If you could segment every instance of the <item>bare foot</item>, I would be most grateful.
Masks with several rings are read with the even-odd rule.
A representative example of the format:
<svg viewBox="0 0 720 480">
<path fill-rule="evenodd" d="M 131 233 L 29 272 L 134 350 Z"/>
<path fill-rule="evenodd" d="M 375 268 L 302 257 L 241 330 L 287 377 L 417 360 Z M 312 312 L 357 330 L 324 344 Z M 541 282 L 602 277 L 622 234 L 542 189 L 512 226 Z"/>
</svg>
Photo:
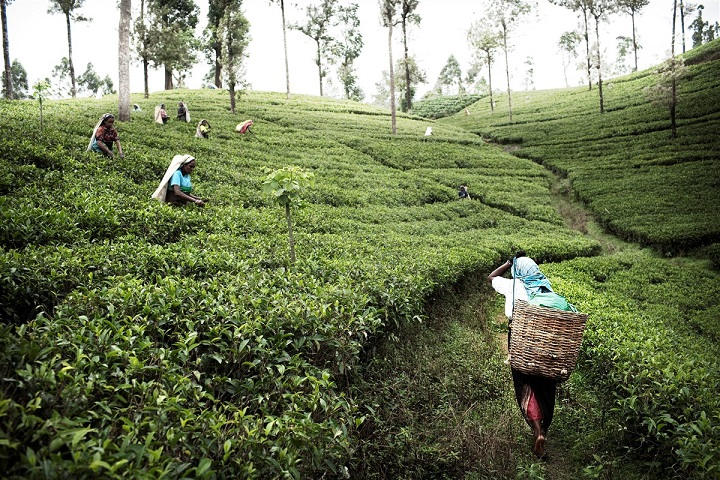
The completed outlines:
<svg viewBox="0 0 720 480">
<path fill-rule="evenodd" d="M 544 435 L 540 434 L 535 439 L 534 448 L 533 446 L 533 451 L 538 458 L 542 458 L 544 456 L 545 452 L 545 439 Z"/>
</svg>

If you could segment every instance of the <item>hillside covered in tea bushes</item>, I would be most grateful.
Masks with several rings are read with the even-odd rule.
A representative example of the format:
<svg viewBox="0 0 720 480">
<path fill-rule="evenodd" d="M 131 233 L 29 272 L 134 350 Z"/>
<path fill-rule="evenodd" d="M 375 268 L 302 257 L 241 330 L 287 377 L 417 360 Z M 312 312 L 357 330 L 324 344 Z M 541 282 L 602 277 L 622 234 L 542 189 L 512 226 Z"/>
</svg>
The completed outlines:
<svg viewBox="0 0 720 480">
<path fill-rule="evenodd" d="M 513 119 L 508 121 L 507 95 L 498 95 L 496 109 L 491 113 L 487 102 L 480 101 L 469 108 L 469 117 L 462 112 L 440 122 L 446 125 L 461 126 L 484 137 L 519 147 L 515 155 L 534 160 L 570 179 L 574 192 L 592 211 L 608 230 L 626 239 L 655 247 L 667 252 L 683 252 L 693 248 L 720 242 L 720 56 L 720 39 L 689 51 L 684 57 L 687 74 L 678 81 L 677 138 L 671 140 L 668 108 L 651 103 L 645 90 L 659 82 L 655 68 L 607 81 L 604 91 L 606 113 L 599 113 L 598 90 L 581 87 L 559 90 L 518 92 L 513 95 Z M 717 246 L 708 253 L 717 256 Z"/>
<path fill-rule="evenodd" d="M 143 108 L 118 128 L 126 158 L 108 159 L 85 150 L 92 128 L 102 113 L 115 110 L 114 99 L 53 101 L 45 104 L 43 132 L 39 126 L 36 102 L 0 102 L 0 312 L 2 319 L 0 342 L 0 464 L 6 477 L 90 478 L 96 476 L 146 478 L 212 477 L 249 478 L 344 476 L 355 449 L 354 433 L 367 415 L 347 393 L 346 385 L 367 346 L 399 325 L 421 319 L 427 295 L 471 272 L 488 271 L 520 245 L 543 262 L 598 253 L 597 243 L 567 229 L 551 203 L 546 170 L 531 161 L 517 159 L 483 143 L 477 136 L 454 127 L 436 126 L 432 139 L 422 139 L 427 122 L 400 117 L 398 136 L 390 138 L 387 112 L 351 102 L 255 93 L 242 98 L 239 115 L 230 115 L 223 92 L 171 91 L 132 100 Z M 260 189 L 266 170 L 293 164 L 312 170 L 317 179 L 294 214 L 298 261 L 289 265 L 284 212 Z M 210 200 L 206 208 L 175 208 L 149 200 L 172 156 L 188 152 L 198 159 L 193 181 L 198 195 Z M 171 120 L 165 127 L 152 122 L 153 107 L 161 102 L 172 105 L 185 100 L 195 121 L 206 117 L 213 127 L 210 140 L 194 138 L 195 125 Z M 232 130 L 244 118 L 254 119 L 253 133 L 241 136 Z M 470 184 L 474 201 L 457 201 L 457 185 Z"/>
</svg>

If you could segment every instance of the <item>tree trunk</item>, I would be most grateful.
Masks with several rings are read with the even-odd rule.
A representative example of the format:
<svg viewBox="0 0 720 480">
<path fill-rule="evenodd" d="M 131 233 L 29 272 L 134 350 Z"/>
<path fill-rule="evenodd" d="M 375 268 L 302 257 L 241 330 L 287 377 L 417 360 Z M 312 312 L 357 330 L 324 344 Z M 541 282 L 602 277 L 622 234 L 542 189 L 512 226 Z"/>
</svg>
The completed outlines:
<svg viewBox="0 0 720 480">
<path fill-rule="evenodd" d="M 490 100 L 491 112 L 494 112 L 493 89 L 492 91 L 491 67 L 491 56 L 489 52 L 485 52 L 487 53 L 488 73 L 488 80 L 489 86 Z"/>
<path fill-rule="evenodd" d="M 405 81 L 406 85 L 405 96 L 405 111 L 410 111 L 412 106 L 411 104 L 412 100 L 411 95 L 410 75 L 408 53 L 407 41 L 406 22 L 406 17 L 403 17 L 402 22 L 403 41 L 404 47 L 405 71 Z"/>
<path fill-rule="evenodd" d="M 14 94 L 12 82 L 11 68 L 9 50 L 8 32 L 7 23 L 6 0 L 0 0 L 0 13 L 2 26 L 3 42 L 4 69 L 5 89 L 5 94 L 6 98 L 10 99 L 14 98 Z"/>
<path fill-rule="evenodd" d="M 119 98 L 118 117 L 119 121 L 128 121 L 130 118 L 130 77 L 129 73 L 130 65 L 130 32 L 131 10 L 131 0 L 120 0 L 119 40 L 118 65 L 119 69 L 118 76 L 118 94 Z"/>
<path fill-rule="evenodd" d="M 173 83 L 172 70 L 166 66 L 164 67 L 165 77 L 165 90 L 171 90 L 175 87 L 173 87 Z"/>
<path fill-rule="evenodd" d="M 634 12 L 634 10 L 631 10 L 632 28 L 633 41 L 634 55 L 634 72 L 638 70 L 637 50 L 636 35 Z"/>
<path fill-rule="evenodd" d="M 287 46 L 286 29 L 285 13 L 284 4 L 284 0 L 280 0 L 281 11 L 282 19 L 283 35 L 284 51 L 285 58 L 286 78 L 286 98 L 290 98 L 290 87 L 289 74 Z"/>
<path fill-rule="evenodd" d="M 684 13 L 684 7 L 683 0 L 680 0 L 680 17 L 681 25 L 682 47 L 682 52 L 685 53 L 686 51 L 685 34 Z"/>
<path fill-rule="evenodd" d="M 76 84 L 74 68 L 72 60 L 72 54 L 71 31 L 71 27 L 70 16 L 69 11 L 66 15 L 66 19 L 68 42 L 68 48 L 69 56 L 68 54 L 69 71 L 71 79 L 71 95 L 74 99 L 76 96 Z"/>
<path fill-rule="evenodd" d="M 563 70 L 565 85 L 566 83 L 566 88 L 569 88 L 569 85 L 567 75 L 567 68 L 568 62 L 565 62 L 563 58 Z"/>
<path fill-rule="evenodd" d="M 393 23 L 389 22 L 388 31 L 388 41 L 389 63 L 390 87 L 391 120 L 391 131 L 394 136 L 397 133 L 396 118 L 395 84 L 394 71 L 393 65 L 392 50 L 392 24 Z"/>
<path fill-rule="evenodd" d="M 222 64 L 220 60 L 222 55 L 222 50 L 220 42 L 216 42 L 214 47 L 215 55 L 215 64 L 214 83 L 217 88 L 220 89 L 222 88 Z"/>
<path fill-rule="evenodd" d="M 510 88 L 509 65 L 508 59 L 507 36 L 507 28 L 503 23 L 503 46 L 505 55 L 506 65 L 506 71 L 507 89 L 508 99 L 509 117 L 509 121 L 512 122 L 512 115 L 511 92 Z"/>
<path fill-rule="evenodd" d="M 317 48 L 317 55 L 316 62 L 318 67 L 319 81 L 319 87 L 320 95 L 322 98 L 323 94 L 323 81 L 321 57 L 320 45 L 319 40 L 316 40 Z"/>
<path fill-rule="evenodd" d="M 676 127 L 676 100 L 677 102 L 675 71 L 670 72 L 672 76 L 671 93 L 670 113 L 671 121 L 671 137 L 675 138 L 677 134 Z M 676 17 L 677 11 L 677 0 L 674 0 L 673 5 L 672 35 L 671 48 L 671 55 L 673 60 L 672 67 L 674 70 L 676 67 L 674 62 L 675 52 Z"/>
<path fill-rule="evenodd" d="M 143 29 L 143 37 L 142 41 L 143 49 L 142 61 L 143 65 L 144 83 L 144 98 L 149 98 L 148 73 L 148 65 L 149 63 L 147 53 L 147 45 L 146 32 L 144 28 Z M 142 25 L 145 27 L 144 20 L 144 6 L 145 0 L 141 0 L 140 16 Z"/>
<path fill-rule="evenodd" d="M 230 81 L 229 83 L 229 87 L 230 103 L 231 111 L 233 114 L 235 113 L 236 105 L 235 82 L 231 81 Z"/>
<path fill-rule="evenodd" d="M 147 57 L 143 57 L 143 63 L 144 85 L 144 98 L 149 98 L 148 72 L 148 62 L 149 64 Z"/>
<path fill-rule="evenodd" d="M 598 85 L 600 104 L 600 113 L 604 113 L 604 102 L 602 85 L 601 62 L 601 50 L 599 32 L 599 15 L 595 15 L 595 24 L 597 47 L 597 59 L 598 81 Z"/>
<path fill-rule="evenodd" d="M 592 90 L 591 67 L 591 61 L 589 45 L 589 37 L 588 26 L 587 11 L 583 8 L 584 32 L 584 36 L 586 43 L 586 52 L 587 68 L 588 84 L 589 90 Z"/>
<path fill-rule="evenodd" d="M 293 234 L 291 217 L 290 206 L 289 204 L 285 204 L 285 211 L 286 219 L 288 227 L 288 234 L 290 255 L 290 259 L 292 264 L 296 263 L 295 247 L 295 243 Z"/>
</svg>

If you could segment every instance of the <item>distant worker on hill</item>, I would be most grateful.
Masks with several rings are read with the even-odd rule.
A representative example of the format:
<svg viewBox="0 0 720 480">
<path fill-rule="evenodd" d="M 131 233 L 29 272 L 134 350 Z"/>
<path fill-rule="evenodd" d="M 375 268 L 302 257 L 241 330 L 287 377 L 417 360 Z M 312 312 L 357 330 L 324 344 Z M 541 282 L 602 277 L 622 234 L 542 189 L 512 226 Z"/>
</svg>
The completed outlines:
<svg viewBox="0 0 720 480">
<path fill-rule="evenodd" d="M 155 123 L 158 123 L 162 125 L 166 124 L 168 120 L 168 115 L 166 110 L 165 109 L 165 104 L 163 103 L 155 107 Z"/>
<path fill-rule="evenodd" d="M 138 111 L 142 111 L 141 107 L 137 104 L 133 104 L 133 111 L 140 112 Z"/>
<path fill-rule="evenodd" d="M 471 198 L 470 196 L 466 185 L 461 185 L 460 184 L 458 194 L 460 200 L 465 199 L 470 200 Z"/>
<path fill-rule="evenodd" d="M 541 304 L 541 302 L 533 302 L 533 298 L 545 298 L 550 294 L 558 299 L 564 301 L 564 306 L 559 301 L 552 307 L 564 310 L 575 310 L 562 296 L 555 295 L 548 279 L 540 270 L 537 264 L 522 251 L 518 251 L 515 256 L 493 271 L 488 277 L 494 289 L 499 293 L 505 296 L 505 304 L 504 313 L 510 320 L 513 312 L 513 301 L 521 300 L 533 304 Z M 553 417 L 555 401 L 556 381 L 548 378 L 525 374 L 513 368 L 512 373 L 516 400 L 527 423 L 531 426 L 534 436 L 533 452 L 539 457 L 543 457 L 545 450 L 545 437 Z M 515 280 L 502 277 L 503 273 L 512 268 L 511 274 Z M 509 347 L 511 331 L 509 328 L 508 339 Z"/>
<path fill-rule="evenodd" d="M 195 157 L 187 155 L 176 155 L 172 160 L 163 178 L 158 187 L 151 197 L 157 200 L 180 206 L 189 203 L 193 203 L 201 207 L 205 205 L 206 201 L 192 194 L 193 187 L 190 176 L 196 165 Z"/>
<path fill-rule="evenodd" d="M 117 146 L 120 158 L 124 158 L 117 131 L 114 127 L 114 123 L 115 119 L 114 115 L 110 113 L 105 113 L 100 119 L 94 129 L 88 146 L 87 151 L 91 150 L 105 155 L 111 158 L 115 156 L 112 150 L 114 142 Z"/>
<path fill-rule="evenodd" d="M 205 119 L 202 119 L 197 125 L 195 137 L 200 138 L 209 138 L 209 134 L 211 129 L 209 122 Z"/>
<path fill-rule="evenodd" d="M 251 128 L 254 124 L 253 120 L 246 120 L 236 126 L 235 131 L 242 134 L 247 133 L 252 133 Z"/>
<path fill-rule="evenodd" d="M 189 111 L 185 103 L 183 102 L 179 102 L 178 107 L 177 115 L 177 119 L 181 121 L 190 122 L 190 116 Z"/>
</svg>

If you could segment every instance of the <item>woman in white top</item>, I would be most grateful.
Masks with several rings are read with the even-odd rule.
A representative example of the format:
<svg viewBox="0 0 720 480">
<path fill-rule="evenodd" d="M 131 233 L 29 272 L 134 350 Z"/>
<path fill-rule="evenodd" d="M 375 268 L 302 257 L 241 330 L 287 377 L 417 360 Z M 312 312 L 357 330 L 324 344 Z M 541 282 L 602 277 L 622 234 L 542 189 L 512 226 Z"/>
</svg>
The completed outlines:
<svg viewBox="0 0 720 480">
<path fill-rule="evenodd" d="M 533 452 L 541 459 L 545 454 L 545 437 L 553 417 L 555 400 L 556 382 L 547 378 L 525 374 L 512 368 L 513 382 L 517 401 L 524 418 L 533 430 L 534 438 Z M 505 296 L 505 314 L 508 318 L 511 326 L 513 303 L 513 284 L 514 284 L 514 301 L 522 300 L 528 301 L 527 289 L 542 291 L 552 291 L 550 284 L 546 277 L 542 274 L 534 261 L 526 256 L 524 251 L 519 251 L 513 258 L 494 270 L 488 277 L 494 289 L 499 293 Z M 501 277 L 507 270 L 515 270 L 510 273 L 516 279 Z M 511 328 L 509 328 L 508 337 L 508 348 L 510 343 Z M 525 279 L 531 279 L 526 284 Z"/>
</svg>

